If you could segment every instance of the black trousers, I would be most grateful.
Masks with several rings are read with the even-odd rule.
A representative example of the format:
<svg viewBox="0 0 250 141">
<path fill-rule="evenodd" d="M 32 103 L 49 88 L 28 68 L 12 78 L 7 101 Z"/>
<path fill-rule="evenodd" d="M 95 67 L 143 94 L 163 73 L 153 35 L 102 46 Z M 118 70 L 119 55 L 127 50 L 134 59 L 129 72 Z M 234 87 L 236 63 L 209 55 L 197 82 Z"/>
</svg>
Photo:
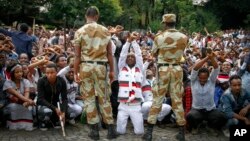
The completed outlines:
<svg viewBox="0 0 250 141">
<path fill-rule="evenodd" d="M 204 109 L 191 109 L 189 113 L 188 113 L 186 118 L 189 125 L 191 129 L 193 128 L 197 128 L 200 123 L 204 120 L 207 121 L 209 127 L 216 129 L 220 129 L 225 125 L 227 121 L 226 117 L 224 113 L 216 109 L 210 110 L 212 111 L 207 111 Z"/>
<path fill-rule="evenodd" d="M 110 100 L 112 108 L 113 117 L 116 118 L 117 118 L 118 110 L 119 103 L 118 100 L 119 84 L 119 82 L 117 80 L 115 81 L 111 84 L 112 95 L 111 93 Z"/>
</svg>

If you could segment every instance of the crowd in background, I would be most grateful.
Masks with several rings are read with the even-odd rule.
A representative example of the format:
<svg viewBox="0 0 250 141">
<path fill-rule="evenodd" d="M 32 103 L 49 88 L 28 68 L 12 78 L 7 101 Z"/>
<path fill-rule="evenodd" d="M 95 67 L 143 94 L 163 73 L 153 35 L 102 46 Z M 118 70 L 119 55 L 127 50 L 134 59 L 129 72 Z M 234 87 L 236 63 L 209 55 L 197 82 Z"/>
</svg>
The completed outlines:
<svg viewBox="0 0 250 141">
<path fill-rule="evenodd" d="M 37 26 L 34 30 L 25 24 L 21 24 L 18 30 L 8 29 L 0 29 L 0 98 L 1 122 L 6 124 L 9 129 L 20 129 L 33 130 L 33 124 L 37 110 L 35 110 L 38 80 L 45 75 L 45 71 L 46 65 L 52 63 L 56 64 L 58 75 L 63 77 L 71 87 L 78 87 L 77 83 L 75 83 L 72 75 L 74 52 L 74 47 L 72 41 L 74 38 L 74 29 L 67 30 L 66 34 L 61 30 L 48 30 L 41 26 Z M 194 71 L 195 64 L 207 57 L 207 53 L 211 51 L 215 54 L 214 58 L 218 66 L 218 73 L 214 74 L 215 86 L 211 85 L 208 89 L 213 90 L 214 102 L 217 109 L 225 113 L 227 119 L 233 119 L 232 111 L 240 111 L 248 103 L 244 100 L 250 102 L 250 74 L 250 60 L 249 56 L 250 48 L 250 31 L 242 29 L 225 30 L 220 33 L 208 33 L 206 29 L 206 34 L 194 33 L 188 35 L 188 44 L 183 55 L 182 62 L 182 66 L 184 74 L 183 82 L 185 91 L 183 95 L 183 104 L 186 116 L 194 106 L 192 99 L 196 99 L 192 93 L 191 83 L 192 79 L 192 71 Z M 162 31 L 157 32 L 159 33 L 143 32 L 140 33 L 140 38 L 136 40 L 141 50 L 144 66 L 146 71 L 145 76 L 150 84 L 156 79 L 157 71 L 156 59 L 150 54 L 154 43 L 154 37 Z M 84 101 L 78 88 L 77 90 L 67 89 L 68 103 L 68 112 L 66 118 L 70 123 L 75 123 L 74 119 L 78 117 L 84 110 Z M 122 49 L 129 35 L 129 31 L 123 31 L 119 33 L 113 34 L 111 39 L 115 46 L 113 49 L 113 56 L 117 63 Z M 234 79 L 240 79 L 240 88 L 244 89 L 244 95 L 242 99 L 233 98 L 234 104 L 230 112 L 228 100 L 224 95 L 228 94 L 234 87 Z M 171 103 L 167 92 L 163 110 L 163 116 L 157 119 L 161 126 L 164 117 L 166 117 L 174 119 L 174 115 L 171 111 Z M 111 103 L 112 104 L 114 117 L 116 117 L 118 105 L 116 88 L 112 88 Z M 207 68 L 212 73 L 214 66 L 211 60 L 208 59 L 202 64 L 202 68 Z M 143 110 L 143 116 L 146 121 L 149 107 Z M 186 126 L 192 128 L 192 122 L 188 122 Z M 249 124 L 249 116 L 248 120 L 242 119 L 244 123 Z M 227 104 L 228 108 L 226 109 L 222 106 Z M 20 117 L 20 113 L 23 113 L 22 117 Z M 250 112 L 250 108 L 246 111 Z"/>
</svg>

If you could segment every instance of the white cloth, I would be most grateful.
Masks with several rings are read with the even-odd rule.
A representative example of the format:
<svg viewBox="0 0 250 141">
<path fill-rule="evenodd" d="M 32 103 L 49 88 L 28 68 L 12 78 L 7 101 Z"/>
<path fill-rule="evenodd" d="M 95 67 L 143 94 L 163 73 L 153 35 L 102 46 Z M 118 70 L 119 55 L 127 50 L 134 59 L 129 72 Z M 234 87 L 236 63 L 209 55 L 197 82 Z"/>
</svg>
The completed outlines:
<svg viewBox="0 0 250 141">
<path fill-rule="evenodd" d="M 142 93 L 141 89 L 141 85 L 143 80 L 143 75 L 138 67 L 128 68 L 130 67 L 126 66 L 119 72 L 119 76 L 118 79 L 120 84 L 119 88 L 119 92 L 118 97 L 121 98 L 128 98 L 129 96 L 129 92 L 134 91 L 135 93 L 135 97 L 139 99 L 141 100 L 139 101 L 143 101 Z M 122 83 L 126 83 L 126 85 L 122 85 Z M 133 85 L 133 83 L 135 84 L 137 85 Z"/>
<path fill-rule="evenodd" d="M 122 103 L 120 103 L 118 109 L 119 110 L 117 118 L 117 132 L 120 134 L 124 134 L 126 133 L 126 129 L 128 118 L 130 117 L 131 120 L 134 128 L 134 133 L 137 134 L 142 134 L 144 133 L 143 116 L 141 110 L 141 106 L 140 104 L 136 105 L 129 105 Z"/>
<path fill-rule="evenodd" d="M 33 122 L 32 111 L 22 105 L 14 103 L 9 103 L 4 109 L 4 114 L 8 115 L 9 114 L 10 116 L 7 122 L 7 127 L 11 130 L 20 130 L 18 129 L 32 130 L 33 126 Z"/>
<path fill-rule="evenodd" d="M 78 116 L 82 113 L 82 107 L 77 104 L 68 104 L 68 113 L 70 117 L 68 118 L 72 119 L 76 118 Z"/>
<path fill-rule="evenodd" d="M 75 82 L 74 81 L 71 83 L 68 81 L 65 75 L 70 71 L 70 67 L 68 66 L 59 71 L 57 75 L 63 77 L 67 85 L 67 90 L 68 106 L 68 112 L 67 110 L 70 119 L 73 119 L 80 115 L 82 112 L 83 107 L 81 105 L 77 104 L 76 100 L 76 96 L 78 92 L 78 84 Z"/>
<path fill-rule="evenodd" d="M 162 104 L 162 106 L 161 110 L 158 115 L 157 118 L 158 121 L 162 121 L 165 117 L 166 116 L 170 113 L 171 109 L 172 109 L 170 105 L 166 104 Z M 147 120 L 150 109 L 152 105 L 152 101 L 146 101 L 148 102 L 144 102 L 142 105 L 142 109 L 141 110 L 143 115 L 143 119 L 146 120 Z"/>
<path fill-rule="evenodd" d="M 146 120 L 148 116 L 150 109 L 152 105 L 153 99 L 153 94 L 151 90 L 152 89 L 145 89 L 144 91 L 143 89 L 143 94 L 145 102 L 142 104 L 142 108 L 143 118 Z M 160 112 L 157 117 L 158 122 L 159 121 L 162 121 L 163 120 L 165 116 L 169 114 L 171 110 L 172 109 L 170 105 L 166 104 L 162 104 L 162 107 Z M 150 81 L 148 80 L 145 81 L 145 86 L 151 86 Z"/>
<path fill-rule="evenodd" d="M 75 104 L 76 102 L 76 96 L 78 92 L 78 88 L 79 88 L 77 83 L 73 81 L 71 84 L 67 79 L 65 75 L 70 71 L 70 67 L 68 66 L 66 66 L 66 67 L 60 70 L 57 75 L 58 76 L 62 77 L 65 81 L 67 86 L 67 93 L 68 103 Z"/>
<path fill-rule="evenodd" d="M 135 96 L 136 100 L 143 101 L 143 95 L 142 97 L 141 87 L 132 87 L 132 83 L 140 83 L 140 85 L 142 84 L 143 80 L 144 69 L 143 68 L 143 61 L 140 47 L 136 42 L 136 41 L 131 42 L 133 43 L 126 42 L 122 49 L 119 60 L 118 65 L 119 70 L 119 74 L 118 78 L 119 82 L 123 81 L 124 82 L 129 82 L 128 88 L 127 86 L 123 87 L 120 86 L 119 88 L 119 92 L 118 97 L 119 101 L 122 99 L 128 99 L 129 93 L 130 92 L 133 90 L 135 91 Z M 131 69 L 128 67 L 126 62 L 128 51 L 130 47 L 131 46 L 134 50 L 136 63 L 134 67 Z"/>
</svg>

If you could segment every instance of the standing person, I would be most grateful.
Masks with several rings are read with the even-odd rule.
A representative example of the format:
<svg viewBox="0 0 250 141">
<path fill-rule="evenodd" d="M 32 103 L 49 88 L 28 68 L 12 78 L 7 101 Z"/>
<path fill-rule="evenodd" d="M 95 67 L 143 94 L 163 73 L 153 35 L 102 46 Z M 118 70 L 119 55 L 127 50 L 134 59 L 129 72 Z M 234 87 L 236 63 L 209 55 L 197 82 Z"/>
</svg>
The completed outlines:
<svg viewBox="0 0 250 141">
<path fill-rule="evenodd" d="M 112 54 L 111 37 L 108 29 L 97 23 L 99 16 L 99 12 L 98 7 L 92 6 L 87 9 L 85 16 L 87 23 L 82 27 L 76 31 L 74 40 L 75 50 L 74 77 L 75 75 L 76 82 L 80 82 L 80 89 L 82 93 L 84 99 L 86 112 L 87 112 L 87 122 L 90 126 L 91 130 L 89 134 L 89 137 L 94 140 L 99 139 L 99 133 L 98 124 L 100 121 L 96 104 L 98 102 L 100 110 L 104 123 L 108 125 L 108 133 L 107 138 L 110 139 L 116 138 L 117 136 L 114 126 L 113 127 L 114 121 L 112 115 L 112 109 L 110 103 L 109 98 L 106 94 L 108 88 L 107 79 L 107 63 L 109 63 L 109 76 L 111 83 L 114 78 L 114 70 Z"/>
<path fill-rule="evenodd" d="M 45 73 L 46 75 L 38 80 L 37 91 L 38 89 L 38 96 L 37 103 L 39 106 L 38 113 L 40 121 L 41 119 L 40 125 L 40 129 L 43 130 L 47 130 L 47 124 L 49 119 L 55 128 L 60 128 L 59 116 L 61 116 L 63 121 L 65 118 L 65 113 L 67 109 L 68 100 L 67 99 L 67 86 L 65 80 L 57 75 L 57 68 L 55 64 L 51 63 L 46 66 Z M 61 104 L 61 109 L 60 111 L 57 105 L 58 102 L 62 103 Z"/>
<path fill-rule="evenodd" d="M 29 57 L 30 60 L 32 56 L 33 58 L 32 51 L 32 41 L 33 41 L 31 37 L 27 34 L 29 27 L 26 23 L 22 23 L 20 26 L 20 31 L 16 32 L 13 32 L 5 30 L 0 28 L 0 33 L 4 33 L 3 34 L 11 37 L 12 39 L 13 45 L 14 43 L 16 53 L 19 55 L 22 53 L 27 53 Z"/>
<path fill-rule="evenodd" d="M 165 31 L 157 35 L 154 40 L 153 51 L 152 51 L 154 56 L 157 57 L 158 62 L 158 79 L 154 82 L 152 91 L 154 96 L 153 103 L 149 113 L 148 120 L 149 125 L 146 132 L 142 138 L 147 141 L 152 141 L 152 136 L 153 128 L 157 120 L 157 116 L 161 110 L 162 104 L 166 93 L 169 93 L 171 98 L 172 104 L 172 108 L 176 116 L 178 125 L 180 130 L 176 137 L 178 140 L 183 141 L 185 140 L 184 127 L 186 122 L 185 120 L 183 107 L 182 103 L 183 87 L 182 81 L 183 77 L 183 72 L 182 68 L 180 64 L 181 59 L 184 53 L 184 50 L 187 45 L 187 36 L 179 32 L 175 29 L 176 19 L 176 14 L 164 14 L 162 23 L 164 23 L 165 27 Z"/>
</svg>

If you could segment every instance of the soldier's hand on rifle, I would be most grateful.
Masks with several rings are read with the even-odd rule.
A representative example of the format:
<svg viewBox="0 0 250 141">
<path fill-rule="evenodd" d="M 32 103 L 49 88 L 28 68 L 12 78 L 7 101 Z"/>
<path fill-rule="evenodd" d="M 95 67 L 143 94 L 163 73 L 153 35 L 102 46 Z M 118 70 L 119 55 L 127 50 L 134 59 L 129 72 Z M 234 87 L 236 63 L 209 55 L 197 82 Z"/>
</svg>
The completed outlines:
<svg viewBox="0 0 250 141">
<path fill-rule="evenodd" d="M 114 72 L 109 72 L 110 85 L 114 80 Z"/>
</svg>

